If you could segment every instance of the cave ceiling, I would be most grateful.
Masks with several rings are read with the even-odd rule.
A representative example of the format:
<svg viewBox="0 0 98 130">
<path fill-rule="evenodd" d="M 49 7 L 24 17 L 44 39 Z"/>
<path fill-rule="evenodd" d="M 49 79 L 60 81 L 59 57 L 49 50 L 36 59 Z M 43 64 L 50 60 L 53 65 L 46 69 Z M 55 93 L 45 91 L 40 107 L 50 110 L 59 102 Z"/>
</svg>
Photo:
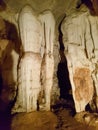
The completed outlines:
<svg viewBox="0 0 98 130">
<path fill-rule="evenodd" d="M 9 13 L 15 13 L 15 14 L 19 13 L 23 6 L 27 4 L 31 5 L 32 7 L 35 11 L 35 12 L 39 13 L 45 10 L 50 9 L 53 13 L 55 17 L 55 19 L 59 21 L 59 19 L 60 19 L 66 14 L 64 13 L 68 13 L 74 8 L 76 8 L 77 4 L 77 3 L 81 3 L 78 1 L 82 1 L 80 0 L 0 0 L 0 11 L 3 12 L 7 10 L 11 12 Z"/>
<path fill-rule="evenodd" d="M 48 9 L 51 10 L 55 17 L 56 22 L 58 23 L 62 20 L 64 16 L 69 14 L 72 13 L 73 10 L 80 7 L 83 3 L 84 4 L 88 7 L 89 10 L 90 8 L 91 12 L 95 12 L 91 10 L 94 10 L 93 6 L 95 6 L 95 9 L 98 10 L 98 9 L 96 5 L 96 1 L 97 1 L 97 5 L 98 4 L 98 0 L 5 0 L 0 0 L 0 15 L 6 19 L 9 19 L 9 15 L 16 16 L 16 14 L 19 14 L 20 10 L 27 4 L 31 5 L 33 9 L 36 13 L 39 13 L 43 11 Z"/>
</svg>

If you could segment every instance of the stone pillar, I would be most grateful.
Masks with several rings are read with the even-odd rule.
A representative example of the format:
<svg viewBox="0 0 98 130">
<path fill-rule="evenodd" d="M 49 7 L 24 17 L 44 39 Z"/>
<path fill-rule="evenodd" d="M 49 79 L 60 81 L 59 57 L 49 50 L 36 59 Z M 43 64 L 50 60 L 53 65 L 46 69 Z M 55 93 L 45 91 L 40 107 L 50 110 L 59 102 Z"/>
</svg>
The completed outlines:
<svg viewBox="0 0 98 130">
<path fill-rule="evenodd" d="M 53 80 L 54 68 L 54 62 L 53 49 L 55 37 L 55 20 L 53 14 L 52 15 L 51 11 L 45 11 L 39 16 L 39 20 L 40 19 L 43 26 L 44 32 L 44 54 L 43 59 L 44 61 L 42 67 L 43 65 L 42 69 L 43 68 L 42 70 L 43 76 L 42 78 L 44 79 L 43 84 L 42 88 L 43 87 L 44 88 L 45 96 L 45 109 L 46 111 L 50 110 L 51 100 L 51 92 L 53 84 Z"/>
<path fill-rule="evenodd" d="M 21 11 L 19 15 L 19 25 L 20 33 L 22 44 L 22 48 L 23 50 L 21 51 L 26 52 L 30 51 L 36 53 L 40 53 L 42 38 L 42 29 L 41 24 L 38 18 L 32 8 L 28 5 L 26 5 Z"/>
<path fill-rule="evenodd" d="M 40 78 L 41 61 L 41 58 L 39 53 L 27 52 L 25 52 L 20 61 L 18 72 L 18 95 L 16 103 L 16 109 L 17 107 L 16 111 L 19 112 L 27 112 L 36 111 L 37 109 L 37 102 L 40 89 L 41 89 Z"/>
<path fill-rule="evenodd" d="M 92 61 L 98 61 L 96 58 L 97 58 L 96 53 L 95 53 L 97 49 L 97 38 L 96 34 L 98 34 L 98 32 L 96 29 L 97 22 L 96 18 L 91 16 L 86 7 L 82 7 L 80 11 L 78 12 L 73 13 L 66 17 L 63 22 L 61 27 L 63 35 L 63 40 L 65 47 L 65 52 L 68 64 L 69 75 L 72 88 L 72 93 L 75 105 L 76 112 L 80 112 L 85 111 L 86 105 L 91 103 L 90 102 L 93 100 L 94 93 L 96 93 L 94 90 L 94 84 L 92 76 L 93 73 L 94 75 L 95 69 L 94 67 L 93 67 L 95 63 Z M 85 13 L 81 11 L 83 11 L 84 9 Z M 95 37 L 96 35 L 96 39 Z"/>
<path fill-rule="evenodd" d="M 20 60 L 18 71 L 18 90 L 17 99 L 14 107 L 12 111 L 13 112 L 27 112 L 36 111 L 40 94 L 39 94 L 44 88 L 45 96 L 44 94 L 45 100 L 45 110 L 50 110 L 51 100 L 51 93 L 53 82 L 54 66 L 53 49 L 54 41 L 55 25 L 55 21 L 53 16 L 51 12 L 49 11 L 45 11 L 37 17 L 30 6 L 25 6 L 22 10 L 19 16 L 19 22 L 20 34 L 22 42 L 22 56 Z M 41 84 L 41 79 L 43 79 L 43 83 L 41 87 Z M 41 72 L 41 66 L 43 68 Z M 42 73 L 42 78 L 40 74 L 41 74 Z M 44 62 L 41 61 L 43 60 Z"/>
<path fill-rule="evenodd" d="M 19 25 L 20 33 L 22 44 L 22 56 L 19 63 L 18 72 L 18 92 L 16 101 L 15 105 L 12 110 L 12 113 L 17 112 L 27 112 L 36 111 L 37 109 L 37 103 L 38 97 L 41 87 L 40 79 L 41 61 L 41 56 L 40 52 L 41 48 L 41 40 L 42 42 L 41 35 L 41 31 L 42 31 L 40 22 L 39 21 L 37 18 L 37 17 L 30 6 L 25 6 L 20 13 L 19 18 Z"/>
</svg>

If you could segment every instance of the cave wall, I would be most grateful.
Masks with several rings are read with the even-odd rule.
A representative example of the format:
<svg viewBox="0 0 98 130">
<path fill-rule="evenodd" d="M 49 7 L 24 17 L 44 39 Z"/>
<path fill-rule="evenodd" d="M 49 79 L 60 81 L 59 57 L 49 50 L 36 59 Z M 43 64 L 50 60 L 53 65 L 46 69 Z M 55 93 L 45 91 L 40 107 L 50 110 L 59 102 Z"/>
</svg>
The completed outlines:
<svg viewBox="0 0 98 130">
<path fill-rule="evenodd" d="M 38 16 L 31 8 L 31 14 L 28 10 L 25 10 L 23 15 L 23 17 L 21 13 L 18 18 L 17 26 L 15 26 L 15 22 L 13 25 L 11 21 L 7 21 L 2 18 L 1 18 L 5 28 L 1 28 L 1 32 L 5 30 L 4 35 L 5 37 L 2 36 L 1 39 L 3 39 L 1 44 L 1 48 L 3 48 L 3 50 L 1 50 L 1 73 L 2 82 L 1 95 L 1 99 L 7 106 L 9 102 L 13 102 L 17 97 L 17 101 L 15 106 L 17 106 L 21 105 L 22 98 L 24 101 L 21 110 L 19 106 L 19 108 L 13 108 L 13 111 L 18 112 L 28 111 L 28 112 L 32 110 L 30 109 L 37 110 L 37 100 L 39 93 L 40 89 L 47 87 L 45 91 L 46 95 L 44 95 L 46 99 L 45 102 L 47 103 L 46 107 L 47 110 L 50 109 L 50 98 L 53 104 L 57 99 L 59 94 L 59 92 L 57 78 L 56 74 L 58 61 L 58 54 L 59 56 L 58 47 L 59 49 L 58 44 L 54 36 L 55 28 L 55 22 L 54 17 L 51 12 L 52 11 L 46 11 Z M 29 90 L 29 86 L 28 89 L 24 88 L 24 87 L 29 85 L 30 87 L 30 81 L 34 88 L 32 91 L 32 94 Z M 30 96 L 29 91 L 33 96 L 29 105 L 25 105 L 30 101 Z M 46 87 L 40 88 L 37 87 L 39 83 L 41 87 L 41 84 Z M 49 92 L 49 85 L 52 92 Z M 42 84 L 40 80 L 44 80 L 44 82 Z M 43 73 L 41 78 L 40 76 L 41 72 Z M 41 71 L 42 68 L 45 70 L 42 72 Z M 38 88 L 38 93 L 37 95 L 36 91 Z M 36 100 L 34 105 L 33 100 Z M 29 97 L 28 101 L 27 102 L 27 97 Z M 51 93 L 52 97 L 51 99 L 50 94 Z M 42 63 L 44 67 L 41 66 Z M 51 88 L 53 85 L 55 87 Z M 32 72 L 32 77 L 31 74 L 31 70 Z M 49 45 L 51 42 L 51 46 Z M 56 58 L 54 58 L 54 54 Z M 56 63 L 54 66 L 54 62 Z M 37 67 L 38 65 L 38 69 L 37 71 Z M 25 68 L 24 70 L 23 72 L 23 68 Z M 49 70 L 53 68 L 53 70 Z M 44 60 L 41 59 L 44 58 Z M 50 73 L 47 72 L 50 71 Z M 52 80 L 51 78 L 52 75 Z M 37 89 L 35 90 L 36 87 Z M 25 94 L 25 99 L 24 97 Z M 33 107 L 32 105 L 33 102 Z"/>
<path fill-rule="evenodd" d="M 1 17 L 0 18 L 0 112 L 1 110 L 3 111 L 7 109 L 5 108 L 8 108 L 9 103 L 15 99 L 17 87 L 17 66 L 19 58 L 19 40 L 15 25 L 5 20 Z"/>
<path fill-rule="evenodd" d="M 46 2 L 43 0 L 42 4 L 33 1 L 32 6 L 37 17 L 43 10 L 50 9 L 53 14 L 55 19 L 56 25 L 55 36 L 55 41 L 53 47 L 54 65 L 54 69 L 53 84 L 52 91 L 51 104 L 54 104 L 57 99 L 58 99 L 60 95 L 59 91 L 57 75 L 57 69 L 58 64 L 60 61 L 59 48 L 60 50 L 59 42 L 60 42 L 58 37 L 59 35 L 58 25 L 59 25 L 64 17 L 65 17 L 61 25 L 61 28 L 63 36 L 63 41 L 65 49 L 64 52 L 67 60 L 69 73 L 69 77 L 71 82 L 73 98 L 74 98 L 75 106 L 77 112 L 84 111 L 88 103 L 92 106 L 94 107 L 93 102 L 95 102 L 95 106 L 97 110 L 98 106 L 98 102 L 97 104 L 98 96 L 98 70 L 97 72 L 98 64 L 98 45 L 97 43 L 98 39 L 97 34 L 98 36 L 98 20 L 97 11 L 98 9 L 96 5 L 97 1 L 98 0 L 93 0 L 86 3 L 85 2 L 84 0 L 78 1 L 80 0 L 74 0 L 60 2 L 60 1 L 55 2 L 54 0 L 48 1 Z M 2 4 L 0 4 L 0 39 L 0 64 L 1 74 L 0 72 L 1 78 L 1 83 L 3 87 L 1 94 L 1 99 L 5 102 L 13 101 L 15 98 L 17 91 L 17 69 L 22 50 L 21 45 L 20 39 L 19 24 L 19 15 L 21 10 L 25 4 L 28 4 L 24 1 L 18 1 L 18 7 L 17 5 L 17 1 L 14 5 L 13 2 L 9 1 L 7 6 L 6 2 Z M 61 4 L 64 3 L 63 5 Z"/>
<path fill-rule="evenodd" d="M 75 104 L 76 111 L 79 112 L 84 111 L 86 107 L 87 104 L 89 103 L 93 100 L 95 100 L 97 108 L 98 108 L 97 104 L 98 92 L 98 78 L 97 80 L 98 74 L 97 70 L 98 60 L 98 28 L 98 16 L 93 16 L 85 5 L 82 5 L 80 9 L 77 10 L 73 13 L 64 19 L 62 26 L 63 40 L 65 47 L 65 54 L 68 62 L 68 66 L 71 84 L 72 86 L 72 91 Z"/>
</svg>

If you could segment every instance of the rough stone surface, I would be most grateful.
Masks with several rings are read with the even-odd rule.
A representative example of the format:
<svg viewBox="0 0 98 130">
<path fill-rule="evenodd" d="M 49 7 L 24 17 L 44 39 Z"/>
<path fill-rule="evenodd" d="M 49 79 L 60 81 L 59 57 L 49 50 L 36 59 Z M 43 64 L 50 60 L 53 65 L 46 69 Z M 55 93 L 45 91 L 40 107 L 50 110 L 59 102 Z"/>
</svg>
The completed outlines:
<svg viewBox="0 0 98 130">
<path fill-rule="evenodd" d="M 34 18 L 27 19 L 30 21 L 35 20 L 35 32 L 39 32 L 37 26 L 39 26 L 40 30 L 41 31 L 40 24 L 43 26 L 43 22 L 47 22 L 49 26 L 46 27 L 46 30 L 50 30 L 52 22 L 51 20 L 50 25 L 49 24 L 49 20 L 45 19 L 44 14 L 43 15 L 44 10 L 50 10 L 54 15 L 54 16 L 56 23 L 56 40 L 54 44 L 51 49 L 54 50 L 53 56 L 55 60 L 50 62 L 54 64 L 54 70 L 52 96 L 53 94 L 52 101 L 53 101 L 59 97 L 59 91 L 57 77 L 56 73 L 57 71 L 57 65 L 59 61 L 59 54 L 57 49 L 59 49 L 58 42 L 58 25 L 66 15 L 66 17 L 64 20 L 62 25 L 63 39 L 65 46 L 65 53 L 68 63 L 68 67 L 70 75 L 70 78 L 72 86 L 74 100 L 75 100 L 75 96 L 74 94 L 75 90 L 75 86 L 76 86 L 73 80 L 74 74 L 76 69 L 79 68 L 88 68 L 91 74 L 92 79 L 94 83 L 95 91 L 94 99 L 93 99 L 98 109 L 98 79 L 97 69 L 98 63 L 97 65 L 98 57 L 98 43 L 97 45 L 98 37 L 97 39 L 98 32 L 96 28 L 97 28 L 98 21 L 98 17 L 96 16 L 98 13 L 97 0 L 93 0 L 86 2 L 83 0 L 82 1 L 78 0 L 71 0 L 67 1 L 63 0 L 64 1 L 54 0 L 50 0 L 44 1 L 46 0 L 39 1 L 33 0 L 35 1 L 27 0 L 28 1 L 23 0 L 19 1 L 5 0 L 5 1 L 1 0 L 0 7 L 0 24 L 3 26 L 0 26 L 0 35 L 0 39 L 7 39 L 13 41 L 14 39 L 15 43 L 14 43 L 16 47 L 17 45 L 19 50 L 20 50 L 20 45 L 18 46 L 19 42 L 19 39 L 14 36 L 13 29 L 13 24 L 17 29 L 17 34 L 19 34 L 18 18 L 22 8 L 27 4 L 31 5 L 34 11 L 33 14 Z M 16 90 L 17 68 L 19 52 L 17 54 L 16 49 L 15 47 L 12 52 L 11 50 L 11 54 L 13 61 L 13 68 L 11 73 L 6 71 L 9 75 L 7 78 L 7 82 L 11 82 Z M 30 43 L 35 40 L 38 35 L 39 39 L 36 40 L 44 42 L 44 38 L 42 38 L 41 33 L 33 33 L 34 34 L 34 38 L 29 38 L 32 37 L 31 35 L 27 36 L 29 40 Z M 29 43 L 28 48 L 38 51 L 39 50 L 41 51 L 41 56 L 43 56 L 44 52 L 44 44 L 42 45 L 40 50 L 39 48 L 40 44 L 36 44 L 38 45 L 33 47 L 32 49 Z M 29 28 L 32 33 L 32 29 L 31 27 L 30 29 L 30 25 L 24 22 L 27 27 L 25 29 Z M 47 45 L 48 45 L 49 40 L 48 34 L 47 37 Z M 15 80 L 15 85 L 12 83 L 14 78 Z M 12 77 L 9 76 L 13 74 L 13 79 L 11 79 Z M 21 33 L 24 33 L 24 38 L 25 36 L 25 31 Z M 41 14 L 42 17 L 37 17 Z M 49 49 L 49 46 L 47 46 L 47 50 Z M 1 52 L 0 50 L 1 54 L 2 56 L 2 50 Z M 2 74 L 5 75 L 5 72 Z M 83 108 L 85 108 L 85 104 Z M 8 35 L 11 34 L 11 36 Z M 83 5 L 85 4 L 86 6 Z M 53 38 L 52 36 L 51 39 Z"/>
<path fill-rule="evenodd" d="M 91 116 L 89 113 L 85 112 L 85 114 L 83 113 L 81 113 L 80 117 L 78 113 L 75 117 L 75 119 L 72 115 L 72 110 L 73 106 L 69 100 L 69 102 L 62 100 L 57 102 L 56 106 L 54 106 L 53 111 L 54 112 L 39 112 L 25 113 L 21 113 L 15 114 L 12 118 L 11 130 L 18 130 L 16 129 L 25 130 L 40 130 L 38 129 L 47 130 L 97 130 L 98 126 L 97 122 L 98 118 L 97 115 L 95 115 Z M 92 125 L 85 122 L 85 117 L 89 117 L 90 117 L 92 124 Z M 95 120 L 96 117 L 96 122 L 94 122 Z M 85 115 L 87 116 L 84 117 L 84 115 Z M 79 117 L 81 118 L 78 118 Z"/>
<path fill-rule="evenodd" d="M 94 93 L 93 82 L 90 74 L 90 70 L 86 68 L 77 68 L 75 71 L 74 76 L 73 74 L 73 79 L 75 86 L 75 99 L 76 103 L 79 102 L 79 106 L 77 106 L 81 108 L 78 108 L 82 111 L 85 111 L 85 107 L 92 99 Z"/>
<path fill-rule="evenodd" d="M 12 111 L 15 112 L 30 112 L 36 110 L 37 110 L 37 102 L 39 93 L 41 89 L 40 77 L 41 61 L 41 56 L 38 54 L 36 54 L 32 52 L 26 52 L 21 59 L 19 64 L 18 73 L 18 88 L 17 99 L 14 107 Z"/>
<path fill-rule="evenodd" d="M 86 106 L 91 99 L 92 101 L 93 99 L 93 95 L 95 93 L 97 99 L 98 91 L 97 82 L 97 61 L 98 63 L 97 51 L 98 49 L 97 44 L 98 39 L 97 41 L 98 30 L 97 32 L 98 17 L 96 16 L 92 16 L 89 12 L 87 8 L 83 4 L 80 9 L 76 11 L 64 19 L 62 26 L 63 40 L 65 47 L 65 54 L 67 59 L 69 71 L 70 79 L 72 87 L 73 97 L 75 102 L 76 110 L 77 112 L 84 111 Z M 86 96 L 88 95 L 87 99 L 85 96 L 83 96 L 85 101 L 85 98 L 87 102 L 88 99 L 88 103 L 83 101 L 82 103 L 76 101 L 77 93 L 78 90 L 76 89 L 80 86 L 82 87 L 85 86 L 85 94 Z M 89 81 L 83 81 L 83 85 L 81 80 L 84 78 L 85 80 L 87 80 L 87 76 Z M 81 94 L 83 94 L 84 92 L 82 89 Z M 95 86 L 95 92 L 93 93 L 94 88 Z M 79 79 L 76 80 L 75 77 L 79 78 Z M 87 92 L 87 87 L 89 88 Z M 92 91 L 90 92 L 90 88 Z M 84 107 L 81 109 L 79 108 Z M 80 69 L 80 70 L 78 69 L 79 67 Z M 89 92 L 91 93 L 89 94 L 88 94 Z M 96 104 L 97 106 L 97 101 Z M 83 77 L 82 79 L 81 78 L 82 77 Z M 94 85 L 93 83 L 94 81 Z M 79 85 L 80 84 L 82 85 Z"/>
<path fill-rule="evenodd" d="M 85 124 L 89 126 L 94 126 L 96 130 L 98 129 L 98 114 L 96 113 L 82 112 L 79 113 L 75 115 L 75 119 L 79 122 L 83 124 Z"/>
<path fill-rule="evenodd" d="M 39 52 L 40 54 L 41 49 L 41 45 L 43 41 L 41 40 L 43 40 L 42 37 L 42 27 L 40 21 L 39 22 L 38 18 L 33 10 L 30 6 L 26 5 L 21 11 L 19 15 L 19 25 L 20 35 L 22 43 L 22 51 L 25 52 L 31 51 L 32 52 L 38 53 Z"/>
<path fill-rule="evenodd" d="M 34 112 L 30 113 L 27 113 L 29 114 L 25 113 L 18 114 L 12 119 L 12 123 L 11 128 L 13 130 L 21 129 L 19 130 L 28 130 L 26 129 L 32 130 L 36 130 L 40 129 L 45 130 L 55 130 L 56 125 L 57 123 L 57 119 L 56 115 L 55 115 L 51 112 Z"/>
<path fill-rule="evenodd" d="M 22 10 L 20 14 L 19 21 L 20 32 L 22 43 L 22 53 L 24 53 L 20 59 L 20 61 L 18 70 L 18 90 L 16 102 L 14 107 L 13 108 L 12 112 L 28 112 L 35 111 L 38 109 L 40 109 L 40 105 L 38 99 L 40 93 L 44 93 L 44 98 L 45 110 L 48 111 L 50 110 L 51 102 L 51 93 L 53 85 L 54 65 L 54 61 L 53 50 L 55 35 L 55 20 L 53 15 L 50 10 L 46 11 L 45 11 L 39 15 L 39 17 L 35 15 L 32 8 L 30 6 L 26 5 Z"/>
<path fill-rule="evenodd" d="M 1 45 L 1 50 L 0 61 L 1 73 L 0 71 L 1 75 L 0 74 L 1 82 L 0 80 L 1 86 L 0 87 L 1 94 L 0 96 L 2 101 L 9 103 L 11 101 L 13 101 L 16 95 L 17 83 L 17 65 L 19 56 L 14 49 L 13 43 L 11 41 L 4 39 L 0 41 Z"/>
</svg>

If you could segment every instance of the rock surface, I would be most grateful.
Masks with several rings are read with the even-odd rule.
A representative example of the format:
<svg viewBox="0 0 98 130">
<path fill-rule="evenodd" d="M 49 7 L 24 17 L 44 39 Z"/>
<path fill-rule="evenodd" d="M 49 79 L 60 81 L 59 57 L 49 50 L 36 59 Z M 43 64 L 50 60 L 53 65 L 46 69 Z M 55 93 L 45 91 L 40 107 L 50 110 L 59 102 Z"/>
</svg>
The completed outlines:
<svg viewBox="0 0 98 130">
<path fill-rule="evenodd" d="M 27 113 L 29 114 L 25 113 L 19 113 L 13 116 L 12 120 L 11 129 L 14 130 L 20 129 L 21 130 L 29 130 L 27 129 L 32 130 L 32 129 L 35 130 L 40 130 L 38 129 L 47 130 L 97 130 L 97 128 L 98 124 L 96 123 L 91 123 L 94 125 L 91 125 L 87 123 L 86 124 L 84 119 L 83 118 L 83 122 L 79 122 L 78 117 L 76 121 L 76 118 L 77 114 L 74 119 L 74 117 L 72 113 L 73 113 L 73 103 L 69 101 L 63 100 L 63 101 L 61 100 L 60 102 L 59 100 L 55 106 L 53 106 L 53 112 L 37 112 Z M 95 117 L 93 115 L 91 120 L 93 121 Z M 81 115 L 79 119 L 82 119 L 82 117 Z M 98 118 L 97 116 L 96 119 Z"/>
<path fill-rule="evenodd" d="M 39 1 L 33 0 L 35 1 L 27 0 L 28 1 L 23 0 L 19 1 L 5 0 L 6 1 L 1 0 L 0 7 L 0 24 L 2 25 L 0 29 L 0 39 L 6 39 L 10 41 L 9 43 L 13 42 L 15 46 L 8 57 L 6 57 L 13 61 L 13 68 L 10 72 L 6 72 L 9 76 L 9 77 L 6 78 L 9 85 L 9 81 L 13 87 L 16 93 L 16 88 L 17 70 L 18 58 L 21 50 L 19 38 L 16 36 L 20 34 L 19 33 L 18 21 L 18 17 L 22 8 L 27 4 L 31 5 L 35 13 L 36 17 L 37 17 L 45 10 L 51 10 L 54 16 L 56 23 L 56 37 L 55 42 L 53 46 L 52 51 L 54 50 L 54 71 L 52 95 L 53 95 L 52 100 L 52 102 L 56 102 L 55 101 L 59 96 L 59 91 L 57 77 L 57 66 L 60 59 L 58 49 L 59 51 L 58 30 L 58 26 L 64 17 L 66 17 L 62 23 L 62 27 L 63 39 L 65 47 L 65 55 L 67 59 L 69 72 L 70 74 L 70 81 L 71 81 L 73 97 L 75 102 L 76 110 L 78 112 L 85 110 L 86 105 L 90 102 L 90 105 L 95 104 L 96 110 L 98 107 L 98 82 L 97 77 L 98 79 L 98 74 L 97 70 L 98 66 L 97 61 L 98 63 L 98 45 L 97 43 L 98 39 L 97 37 L 98 33 L 97 29 L 98 19 L 97 12 L 98 8 L 96 2 L 97 4 L 97 0 L 94 0 L 86 2 L 83 0 L 74 0 L 64 1 L 66 0 L 60 1 L 50 0 L 44 1 L 46 0 Z M 90 81 L 91 85 L 89 85 L 86 81 L 83 85 L 88 85 L 88 89 L 90 89 L 91 87 L 92 92 L 90 96 L 88 96 L 86 100 L 83 99 L 80 104 L 76 100 L 76 96 L 75 92 L 76 86 L 80 85 L 80 87 L 82 83 L 75 83 L 79 80 L 75 81 L 80 77 L 76 77 L 76 72 L 77 68 L 89 70 L 88 79 Z M 6 79 L 5 68 L 8 67 L 9 69 L 10 64 L 8 65 L 3 64 L 4 71 L 3 74 L 5 77 L 4 82 Z M 81 92 L 82 97 L 85 91 L 79 92 L 78 90 L 78 96 Z M 84 79 L 80 79 L 79 82 L 87 78 L 85 76 Z M 39 47 L 34 46 L 36 51 Z M 7 59 L 5 59 L 5 62 L 8 63 Z M 2 56 L 2 49 L 1 51 L 1 58 Z M 14 33 L 15 30 L 17 34 Z M 34 34 L 35 38 L 36 40 L 36 34 L 35 36 Z M 28 24 L 29 28 L 31 27 Z M 12 78 L 11 75 L 12 75 L 14 76 Z M 28 41 L 31 42 L 31 40 Z M 83 5 L 85 4 L 86 6 Z M 33 38 L 32 41 L 34 40 Z M 12 60 L 10 57 L 11 56 Z"/>
<path fill-rule="evenodd" d="M 84 111 L 87 104 L 92 100 L 94 95 L 97 99 L 98 93 L 97 95 L 98 90 L 97 83 L 97 69 L 98 55 L 97 57 L 98 51 L 97 37 L 98 33 L 97 29 L 98 21 L 98 17 L 96 16 L 92 16 L 89 12 L 86 6 L 81 6 L 81 8 L 73 13 L 67 17 L 65 19 L 62 24 L 63 41 L 65 46 L 65 54 L 67 59 L 69 72 L 72 89 L 73 96 L 75 103 L 76 110 L 77 112 Z M 81 101 L 76 99 L 78 98 L 79 99 L 81 96 Z M 82 89 L 80 91 L 80 85 Z M 83 96 L 86 95 L 87 97 Z M 96 104 L 97 106 L 97 101 Z M 95 87 L 95 91 L 94 90 Z"/>
<path fill-rule="evenodd" d="M 47 111 L 49 111 L 51 106 L 51 96 L 53 84 L 54 66 L 54 61 L 53 50 L 55 38 L 55 20 L 53 15 L 51 11 L 49 10 L 45 11 L 38 16 L 36 14 L 32 8 L 31 6 L 26 5 L 22 10 L 20 13 L 19 18 L 20 38 L 21 36 L 22 47 L 21 51 L 22 55 L 19 60 L 20 60 L 18 68 L 18 76 L 17 74 L 18 82 L 18 86 L 17 97 L 15 105 L 12 110 L 12 112 L 28 112 L 35 111 L 39 108 L 40 109 L 39 97 L 41 98 L 43 98 L 39 96 L 41 92 L 43 97 L 45 109 Z"/>
<path fill-rule="evenodd" d="M 21 130 L 29 130 L 27 129 L 32 130 L 40 130 L 38 129 L 47 130 L 55 130 L 56 125 L 57 121 L 57 118 L 53 113 L 49 112 L 35 112 L 31 113 L 27 113 L 29 114 L 24 113 L 18 114 L 17 115 L 13 117 L 12 122 L 11 129 L 14 130 L 20 129 Z"/>
</svg>

